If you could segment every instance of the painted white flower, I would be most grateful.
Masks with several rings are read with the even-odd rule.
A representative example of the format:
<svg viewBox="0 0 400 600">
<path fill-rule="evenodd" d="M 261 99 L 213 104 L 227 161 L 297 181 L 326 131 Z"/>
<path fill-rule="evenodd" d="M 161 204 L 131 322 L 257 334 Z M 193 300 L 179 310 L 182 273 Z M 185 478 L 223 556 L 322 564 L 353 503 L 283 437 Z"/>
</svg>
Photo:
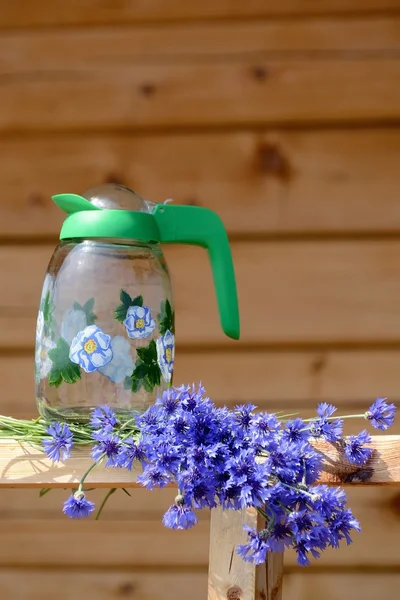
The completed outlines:
<svg viewBox="0 0 400 600">
<path fill-rule="evenodd" d="M 165 335 L 156 340 L 157 352 L 158 363 L 160 367 L 163 377 L 166 382 L 170 382 L 174 366 L 175 339 L 173 334 L 167 329 Z"/>
<path fill-rule="evenodd" d="M 110 362 L 113 357 L 113 352 L 111 346 L 111 337 L 103 332 L 100 328 L 95 325 L 90 325 L 76 335 L 72 341 L 69 354 L 70 361 L 80 365 L 87 374 L 97 370 Z"/>
<path fill-rule="evenodd" d="M 61 335 L 70 345 L 74 338 L 80 331 L 84 330 L 87 325 L 87 318 L 85 312 L 79 309 L 75 309 L 71 308 L 64 312 L 60 330 Z"/>
<path fill-rule="evenodd" d="M 132 306 L 128 308 L 126 319 L 122 322 L 125 325 L 128 336 L 133 339 L 142 339 L 148 337 L 153 331 L 155 327 L 155 322 L 152 317 L 150 308 L 146 306 Z"/>
<path fill-rule="evenodd" d="M 40 379 L 47 377 L 52 367 L 52 362 L 48 355 L 48 352 L 56 347 L 56 343 L 49 338 L 43 338 L 37 343 L 36 348 L 35 359 L 37 372 Z"/>
<path fill-rule="evenodd" d="M 99 368 L 99 371 L 113 382 L 118 383 L 122 382 L 127 377 L 131 375 L 135 367 L 135 364 L 130 354 L 130 343 L 122 336 L 115 336 L 111 341 L 111 347 L 113 354 L 112 360 L 106 365 Z"/>
<path fill-rule="evenodd" d="M 44 316 L 43 311 L 40 310 L 38 314 L 36 326 L 36 343 L 39 343 L 43 335 L 44 329 Z"/>
</svg>

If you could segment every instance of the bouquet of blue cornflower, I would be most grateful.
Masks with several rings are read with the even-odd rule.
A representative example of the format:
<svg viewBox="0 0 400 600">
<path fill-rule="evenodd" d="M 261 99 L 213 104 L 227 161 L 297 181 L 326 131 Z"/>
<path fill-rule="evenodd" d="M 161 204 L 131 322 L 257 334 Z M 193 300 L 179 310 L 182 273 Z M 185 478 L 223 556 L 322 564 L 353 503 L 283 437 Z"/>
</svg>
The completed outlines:
<svg viewBox="0 0 400 600">
<path fill-rule="evenodd" d="M 289 546 L 295 549 L 300 565 L 308 565 L 310 557 L 318 558 L 327 547 L 338 547 L 341 540 L 351 543 L 351 532 L 360 530 L 359 524 L 346 504 L 346 496 L 343 489 L 316 484 L 322 469 L 322 455 L 311 443 L 321 438 L 340 447 L 350 463 L 362 466 L 371 458 L 370 435 L 364 430 L 358 436 L 343 437 L 343 419 L 335 416 L 335 407 L 326 403 L 319 404 L 316 418 L 308 419 L 258 412 L 253 404 L 237 406 L 232 410 L 215 407 L 201 385 L 169 389 L 141 416 L 119 424 L 113 411 L 107 405 L 94 409 L 88 429 L 64 423 L 53 423 L 47 426 L 42 435 L 43 446 L 48 456 L 55 461 L 68 459 L 73 443 L 92 443 L 93 464 L 83 477 L 79 486 L 64 504 L 64 513 L 72 518 L 88 517 L 96 507 L 87 497 L 83 486 L 88 473 L 100 463 L 117 468 L 132 469 L 135 462 L 139 462 L 143 470 L 137 480 L 148 489 L 170 485 L 177 485 L 175 503 L 164 513 L 163 522 L 166 527 L 174 529 L 189 529 L 197 523 L 196 510 L 220 506 L 224 509 L 239 510 L 254 506 L 262 517 L 264 528 L 259 532 L 247 527 L 248 543 L 236 548 L 243 560 L 259 564 L 265 561 L 267 552 L 280 552 Z M 395 406 L 379 397 L 365 414 L 354 416 L 365 418 L 375 429 L 386 430 L 394 422 Z M 105 500 L 113 493 L 113 489 L 108 492 Z M 98 514 L 103 510 L 104 500 Z"/>
</svg>

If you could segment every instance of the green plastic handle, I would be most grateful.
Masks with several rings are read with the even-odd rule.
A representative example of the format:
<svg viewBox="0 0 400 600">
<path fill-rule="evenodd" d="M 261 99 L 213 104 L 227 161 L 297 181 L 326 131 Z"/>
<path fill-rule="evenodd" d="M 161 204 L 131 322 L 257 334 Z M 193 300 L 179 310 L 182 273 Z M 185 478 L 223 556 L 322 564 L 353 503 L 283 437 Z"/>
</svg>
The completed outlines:
<svg viewBox="0 0 400 600">
<path fill-rule="evenodd" d="M 164 205 L 157 205 L 152 214 L 157 222 L 161 243 L 174 243 L 196 245 L 207 249 L 212 269 L 214 283 L 222 328 L 226 335 L 234 339 L 240 339 L 240 325 L 237 292 L 234 268 L 228 237 L 224 226 L 219 216 L 212 211 L 205 208 L 188 206 Z"/>
<path fill-rule="evenodd" d="M 239 339 L 240 333 L 239 314 L 235 275 L 228 237 L 222 221 L 216 213 L 204 208 L 187 206 L 163 205 L 156 205 L 152 214 L 127 210 L 103 209 L 94 205 L 83 197 L 75 194 L 59 194 L 53 197 L 53 201 L 68 214 L 60 233 L 60 240 L 101 238 L 138 240 L 147 243 L 174 243 L 196 245 L 206 248 L 210 258 L 220 317 L 221 325 L 225 334 L 234 339 Z"/>
</svg>

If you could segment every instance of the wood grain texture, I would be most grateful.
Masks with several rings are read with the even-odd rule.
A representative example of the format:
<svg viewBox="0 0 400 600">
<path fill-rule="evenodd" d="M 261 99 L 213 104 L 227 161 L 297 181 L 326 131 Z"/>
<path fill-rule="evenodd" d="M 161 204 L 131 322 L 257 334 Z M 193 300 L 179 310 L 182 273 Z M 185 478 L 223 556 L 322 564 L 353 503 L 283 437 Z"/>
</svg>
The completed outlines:
<svg viewBox="0 0 400 600">
<path fill-rule="evenodd" d="M 242 327 L 241 342 L 233 342 L 224 336 L 220 327 L 207 255 L 202 249 L 176 246 L 165 248 L 174 286 L 178 344 L 199 348 L 217 344 L 241 350 L 240 344 L 296 345 L 313 344 L 365 344 L 398 343 L 400 339 L 398 313 L 400 302 L 400 244 L 397 240 L 381 241 L 364 241 L 269 243 L 233 243 L 232 248 L 237 278 Z M 0 251 L 0 280 L 4 286 L 0 299 L 0 345 L 4 347 L 25 348 L 33 346 L 35 322 L 43 277 L 53 248 L 49 246 L 27 248 L 22 246 L 1 246 Z"/>
<path fill-rule="evenodd" d="M 37 0 L 34 4 L 27 0 L 7 0 L 3 8 L 0 27 L 25 27 L 61 25 L 102 24 L 153 21 L 193 20 L 197 19 L 252 18 L 294 14 L 299 15 L 311 15 L 328 13 L 373 13 L 399 9 L 398 0 L 350 0 L 322 0 L 318 2 L 310 2 L 306 0 L 282 0 L 278 3 L 268 0 L 250 0 L 244 3 L 239 0 L 232 0 L 228 3 L 223 0 L 211 0 L 186 2 L 182 0 L 173 0 L 166 3 L 161 0 L 126 0 L 116 3 L 97 0 L 70 0 L 67 5 L 60 0 Z"/>
<path fill-rule="evenodd" d="M 207 52 L 198 54 L 200 42 L 194 42 L 194 55 L 190 53 L 190 35 L 174 54 L 164 53 L 162 45 L 156 45 L 150 58 L 134 56 L 128 41 L 129 31 L 117 43 L 92 41 L 80 32 L 65 35 L 6 36 L 2 41 L 3 72 L 0 78 L 0 129 L 6 132 L 88 130 L 133 129 L 234 125 L 259 125 L 263 123 L 310 123 L 399 119 L 400 98 L 398 44 L 398 20 L 386 23 L 387 37 L 378 21 L 376 36 L 372 33 L 372 50 L 361 41 L 355 54 L 348 55 L 345 38 L 362 39 L 366 37 L 356 26 L 351 37 L 348 24 L 344 24 L 342 46 L 347 52 L 329 54 L 339 47 L 338 42 L 331 42 L 335 25 L 331 24 L 330 35 L 325 36 L 323 23 L 317 37 L 326 39 L 327 55 L 320 51 L 292 56 L 283 45 L 281 53 L 264 51 L 265 43 L 258 44 L 262 52 L 251 50 L 241 55 L 224 53 L 224 48 L 211 55 Z M 236 30 L 232 30 L 229 48 L 238 43 Z M 340 22 L 336 26 L 335 40 L 341 39 Z M 249 38 L 249 30 L 247 25 L 242 37 Z M 288 30 L 281 39 L 292 38 Z M 207 36 L 203 35 L 203 47 L 207 47 Z M 163 44 L 155 34 L 156 44 Z M 116 51 L 103 51 L 114 46 Z M 340 103 L 336 100 L 340 89 Z"/>
<path fill-rule="evenodd" d="M 114 568 L 126 570 L 134 568 L 140 570 L 145 568 L 184 569 L 208 565 L 209 522 L 200 521 L 193 532 L 169 530 L 162 525 L 161 518 L 157 521 L 152 520 L 88 521 L 73 521 L 61 515 L 61 506 L 58 506 L 61 516 L 57 519 L 4 521 L 3 531 L 5 535 L 0 553 L 0 564 L 9 567 L 17 567 L 26 566 L 32 568 L 50 566 L 62 568 L 68 567 L 106 569 Z"/>
<path fill-rule="evenodd" d="M 75 600 L 78 588 L 81 596 L 88 600 L 119 600 L 123 598 L 133 598 L 137 600 L 155 600 L 159 598 L 160 585 L 162 588 L 163 600 L 204 600 L 207 586 L 207 572 L 189 571 L 138 571 L 133 569 L 129 572 L 113 570 L 107 572 L 96 570 L 46 570 L 34 571 L 27 569 L 0 569 L 0 590 L 5 598 L 23 600 L 52 600 L 56 597 L 60 600 Z M 322 596 L 326 600 L 354 600 L 355 588 L 364 600 L 374 600 L 381 595 L 387 600 L 398 600 L 398 589 L 400 578 L 399 573 L 353 572 L 318 573 L 307 568 L 300 571 L 289 571 L 285 573 L 283 592 L 283 600 L 320 600 Z"/>
<path fill-rule="evenodd" d="M 40 570 L 36 571 L 20 569 L 0 569 L 0 591 L 4 598 L 23 600 L 74 600 L 78 596 L 87 600 L 120 600 L 125 598 L 137 600 L 156 600 L 160 597 L 160 588 L 163 600 L 204 600 L 207 588 L 206 574 L 197 570 L 175 571 L 170 572 L 153 570 L 149 571 L 131 570 L 127 572 L 115 570 L 107 572 L 95 570 L 71 571 L 61 569 L 53 571 Z"/>
<path fill-rule="evenodd" d="M 72 128 L 78 130 L 96 129 L 102 131 L 114 128 L 153 128 L 234 125 L 245 125 L 335 122 L 343 121 L 364 122 L 370 120 L 397 120 L 400 114 L 400 59 L 392 58 L 387 60 L 371 59 L 351 61 L 341 60 L 289 61 L 263 60 L 247 64 L 218 61 L 193 65 L 138 65 L 134 68 L 124 67 L 65 73 L 60 72 L 11 78 L 3 90 L 0 99 L 0 129 L 4 132 L 27 131 L 65 131 Z M 341 90 L 340 104 L 335 97 L 337 89 Z M 101 103 L 93 103 L 91 98 L 101 98 Z"/>
<path fill-rule="evenodd" d="M 18 490 L 3 489 L 0 493 L 2 541 L 0 548 L 0 563 L 1 567 L 79 568 L 114 569 L 150 568 L 155 569 L 159 567 L 184 569 L 194 567 L 206 570 L 208 563 L 209 541 L 209 511 L 205 511 L 204 516 L 197 526 L 188 531 L 171 531 L 164 528 L 161 522 L 162 516 L 169 504 L 160 499 L 159 510 L 153 513 L 135 511 L 135 494 L 142 491 L 135 489 L 131 499 L 126 499 L 132 511 L 113 509 L 113 503 L 119 501 L 116 494 L 112 498 L 102 519 L 96 522 L 91 519 L 79 522 L 69 520 L 61 513 L 62 503 L 68 496 L 68 491 L 56 490 L 41 500 L 46 502 L 48 510 L 40 510 L 37 495 L 31 509 L 28 505 L 35 490 L 20 490 L 19 511 L 11 510 L 13 500 L 7 495 L 14 494 L 15 499 Z M 313 562 L 313 569 L 333 568 L 337 569 L 370 568 L 399 569 L 399 540 L 400 530 L 399 507 L 399 492 L 397 487 L 349 486 L 347 490 L 349 504 L 362 525 L 362 534 L 355 534 L 353 544 L 341 547 L 339 551 L 330 549 L 317 561 Z M 291 551 L 285 554 L 286 568 L 296 567 L 296 558 Z M 151 492 L 146 491 L 147 496 L 152 496 Z M 25 508 L 21 502 L 26 499 Z"/>
<path fill-rule="evenodd" d="M 310 60 L 328 52 L 330 57 L 345 52 L 348 57 L 354 52 L 366 53 L 370 56 L 387 56 L 389 52 L 397 52 L 400 44 L 400 17 L 365 17 L 361 15 L 357 18 L 329 18 L 269 20 L 257 20 L 236 22 L 221 21 L 210 24 L 203 22 L 158 26 L 142 25 L 134 27 L 123 24 L 118 26 L 57 29 L 27 30 L 0 33 L 0 69 L 9 74 L 26 74 L 26 65 L 33 65 L 41 71 L 49 70 L 94 69 L 104 66 L 117 66 L 141 63 L 195 61 L 199 59 L 233 57 L 242 59 L 281 56 L 290 53 L 306 53 Z"/>
<path fill-rule="evenodd" d="M 321 478 L 321 482 L 338 485 L 355 484 L 383 484 L 400 483 L 400 437 L 389 435 L 385 435 L 380 437 L 374 437 L 372 445 L 373 452 L 370 460 L 362 467 L 355 467 L 346 460 L 343 450 L 338 446 L 319 441 L 315 443 L 315 447 L 320 451 L 323 456 L 323 472 Z"/>
<path fill-rule="evenodd" d="M 4 238 L 57 238 L 64 215 L 51 201 L 51 195 L 64 189 L 78 193 L 100 182 L 118 181 L 132 187 L 147 198 L 160 203 L 170 196 L 178 203 L 199 205 L 216 211 L 221 217 L 231 236 L 268 236 L 316 234 L 387 233 L 400 231 L 400 206 L 398 200 L 400 148 L 400 130 L 377 129 L 326 131 L 279 131 L 176 135 L 64 135 L 60 137 L 4 138 L 0 140 L 0 176 L 3 192 L 0 199 L 0 236 Z"/>
<path fill-rule="evenodd" d="M 74 487 L 93 462 L 90 455 L 90 447 L 81 447 L 73 451 L 70 458 L 64 463 L 52 463 L 41 449 L 12 440 L 0 439 L 0 487 L 62 487 Z M 323 471 L 320 478 L 321 483 L 343 484 L 400 484 L 400 436 L 374 436 L 372 440 L 373 456 L 362 468 L 349 464 L 340 450 L 324 442 L 316 442 L 315 446 L 323 456 Z M 129 471 L 125 469 L 106 468 L 99 466 L 89 474 L 86 480 L 87 484 L 93 487 L 140 487 L 136 480 L 140 470 Z"/>
<path fill-rule="evenodd" d="M 241 559 L 236 553 L 236 546 L 247 542 L 247 534 L 242 527 L 260 528 L 258 513 L 255 509 L 251 509 L 240 511 L 223 511 L 219 508 L 211 510 L 210 535 L 209 570 L 208 579 L 208 600 L 281 600 L 283 573 L 283 553 L 268 554 L 266 563 L 257 567 Z"/>
<path fill-rule="evenodd" d="M 375 600 L 382 597 L 386 600 L 397 600 L 400 581 L 400 576 L 399 572 L 389 573 L 370 572 L 366 571 L 361 573 L 354 572 L 318 573 L 307 570 L 296 573 L 286 573 L 284 579 L 283 600 L 327 600 L 353 600 L 358 597 L 367 600 Z"/>
</svg>

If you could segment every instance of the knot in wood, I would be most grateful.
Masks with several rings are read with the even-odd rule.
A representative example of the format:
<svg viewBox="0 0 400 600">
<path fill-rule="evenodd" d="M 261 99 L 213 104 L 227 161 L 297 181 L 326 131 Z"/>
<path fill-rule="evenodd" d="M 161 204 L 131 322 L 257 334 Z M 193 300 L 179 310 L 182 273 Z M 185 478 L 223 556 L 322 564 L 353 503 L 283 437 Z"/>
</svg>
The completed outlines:
<svg viewBox="0 0 400 600">
<path fill-rule="evenodd" d="M 242 594 L 242 590 L 240 587 L 236 586 L 231 586 L 227 591 L 227 600 L 242 600 L 243 598 Z"/>
<path fill-rule="evenodd" d="M 267 175 L 271 175 L 285 182 L 291 179 L 293 172 L 290 162 L 278 144 L 265 142 L 260 144 L 256 150 L 256 166 L 258 170 Z"/>
</svg>

